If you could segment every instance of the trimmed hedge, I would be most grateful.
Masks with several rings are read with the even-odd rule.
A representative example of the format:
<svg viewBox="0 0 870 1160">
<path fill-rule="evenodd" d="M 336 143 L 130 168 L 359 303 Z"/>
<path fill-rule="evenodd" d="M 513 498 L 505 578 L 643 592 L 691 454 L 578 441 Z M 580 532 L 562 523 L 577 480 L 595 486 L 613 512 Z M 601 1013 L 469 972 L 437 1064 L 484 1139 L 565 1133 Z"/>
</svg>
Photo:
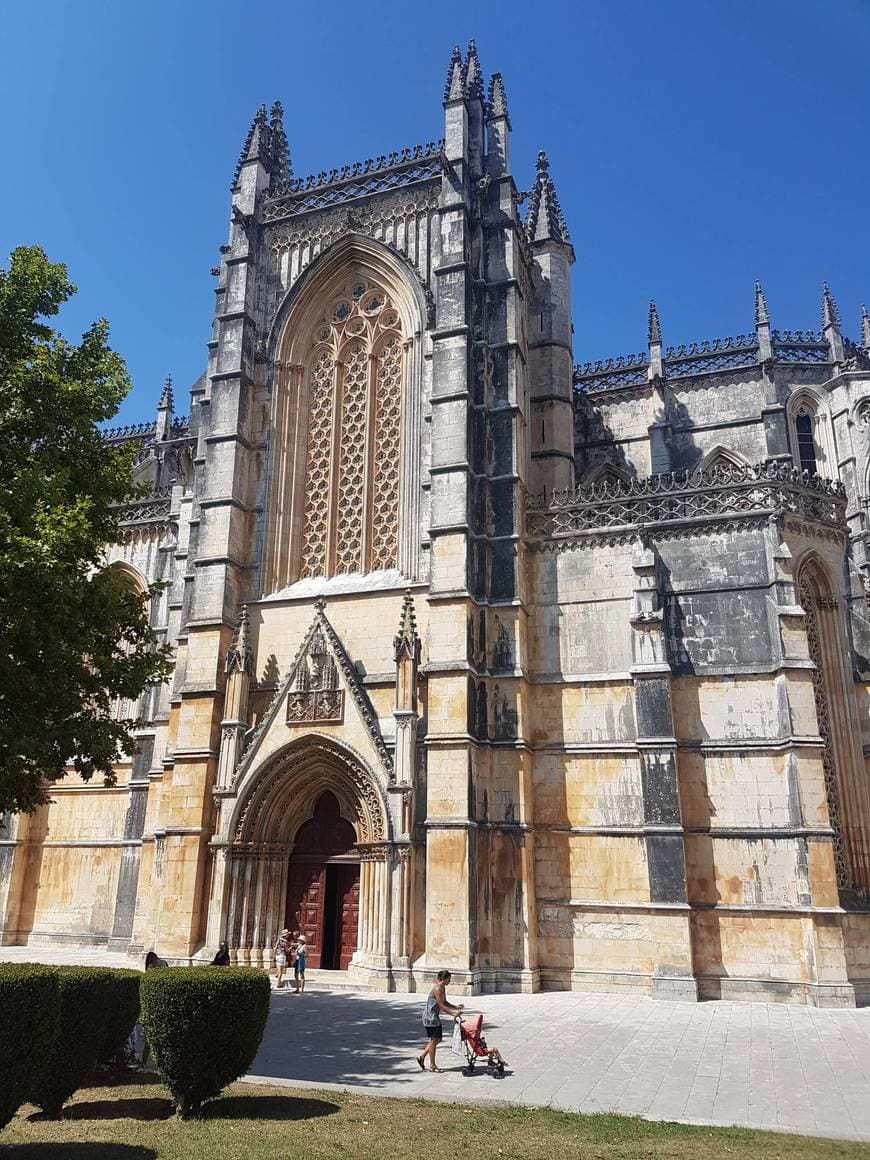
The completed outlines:
<svg viewBox="0 0 870 1160">
<path fill-rule="evenodd" d="M 43 1061 L 43 1065 L 30 1088 L 28 1099 L 42 1109 L 48 1117 L 59 1118 L 64 1102 L 91 1076 L 104 1041 L 107 997 L 110 993 L 112 972 L 109 968 L 66 966 L 53 967 L 60 999 L 60 1017 L 56 1036 Z"/>
<path fill-rule="evenodd" d="M 270 985 L 268 976 L 255 969 L 227 967 L 218 971 L 208 966 L 171 968 L 145 972 L 141 982 L 141 1021 L 159 1073 L 172 1094 L 180 1118 L 199 1117 L 203 1103 L 219 1095 L 224 1087 L 241 1076 L 252 1063 L 262 1038 L 269 1009 Z"/>
<path fill-rule="evenodd" d="M 25 963 L 21 964 L 0 964 L 0 1034 L 3 1044 L 0 1054 L 0 1130 L 11 1120 L 20 1105 L 28 1098 L 35 1080 L 54 1043 L 60 1018 L 60 999 L 55 971 L 48 967 Z"/>
<path fill-rule="evenodd" d="M 130 969 L 110 969 L 110 980 L 105 992 L 103 1014 L 103 1035 L 97 1058 L 98 1063 L 108 1063 L 120 1055 L 139 1017 L 141 971 Z"/>
</svg>

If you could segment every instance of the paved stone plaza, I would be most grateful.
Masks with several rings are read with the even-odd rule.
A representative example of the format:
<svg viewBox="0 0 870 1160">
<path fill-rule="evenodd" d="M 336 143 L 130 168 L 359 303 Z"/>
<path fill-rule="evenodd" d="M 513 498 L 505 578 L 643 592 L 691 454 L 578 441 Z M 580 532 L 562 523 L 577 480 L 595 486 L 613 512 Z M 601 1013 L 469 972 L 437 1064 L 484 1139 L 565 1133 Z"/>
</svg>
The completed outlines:
<svg viewBox="0 0 870 1160">
<path fill-rule="evenodd" d="M 660 1119 L 769 1128 L 870 1141 L 870 1010 L 819 1010 L 806 1007 L 728 1002 L 688 1004 L 609 994 L 547 993 L 535 995 L 485 995 L 467 1003 L 484 1012 L 487 1039 L 504 1053 L 511 1073 L 500 1081 L 481 1075 L 465 1078 L 446 1041 L 438 1053 L 445 1074 L 421 1074 L 413 1060 L 421 1045 L 420 996 L 324 992 L 275 994 L 266 1038 L 251 1072 L 256 1076 L 300 1086 L 323 1087 L 331 1083 L 353 1091 L 473 1102 L 505 1101 L 585 1112 L 615 1111 Z"/>
<path fill-rule="evenodd" d="M 295 1087 L 340 1088 L 361 1093 L 467 1102 L 501 1101 L 585 1112 L 614 1111 L 660 1119 L 777 1129 L 826 1136 L 870 1140 L 870 1009 L 822 1010 L 792 1005 L 727 1002 L 683 1004 L 625 995 L 552 992 L 535 995 L 486 995 L 465 1001 L 485 1013 L 485 1033 L 509 1060 L 509 1074 L 500 1082 L 482 1074 L 466 1079 L 446 1040 L 438 1055 L 444 1074 L 421 1074 L 413 1060 L 422 1045 L 421 995 L 373 994 L 327 989 L 328 979 L 311 972 L 311 990 L 301 997 L 287 991 L 274 993 L 269 1025 L 249 1078 Z M 66 960 L 112 966 L 129 965 L 127 957 L 95 951 L 59 952 Z M 0 947 L 0 960 L 57 961 L 58 953 L 45 949 Z"/>
</svg>

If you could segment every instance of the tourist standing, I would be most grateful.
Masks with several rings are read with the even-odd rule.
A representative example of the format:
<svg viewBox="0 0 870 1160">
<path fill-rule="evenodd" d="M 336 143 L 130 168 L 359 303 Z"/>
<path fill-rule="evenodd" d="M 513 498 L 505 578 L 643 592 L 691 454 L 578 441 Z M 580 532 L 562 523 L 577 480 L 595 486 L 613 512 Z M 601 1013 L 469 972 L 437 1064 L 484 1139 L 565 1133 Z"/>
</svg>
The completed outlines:
<svg viewBox="0 0 870 1160">
<path fill-rule="evenodd" d="M 297 993 L 303 993 L 305 989 L 305 977 L 307 945 L 306 940 L 304 935 L 300 935 L 296 945 L 295 976 L 297 985 L 296 987 Z"/>
<path fill-rule="evenodd" d="M 283 978 L 288 962 L 290 931 L 285 928 L 280 933 L 275 945 L 275 960 L 277 971 L 276 989 L 281 989 L 283 986 Z"/>
<path fill-rule="evenodd" d="M 425 1071 L 425 1059 L 429 1057 L 429 1069 L 434 1072 L 444 1071 L 437 1066 L 435 1057 L 438 1045 L 442 1041 L 443 1033 L 441 1019 L 442 1012 L 452 1016 L 461 1015 L 464 1005 L 453 1005 L 447 1000 L 446 987 L 452 978 L 449 970 L 440 970 L 437 975 L 436 982 L 429 994 L 425 1005 L 422 1020 L 428 1039 L 427 1045 L 422 1054 L 416 1057 L 419 1067 Z"/>
</svg>

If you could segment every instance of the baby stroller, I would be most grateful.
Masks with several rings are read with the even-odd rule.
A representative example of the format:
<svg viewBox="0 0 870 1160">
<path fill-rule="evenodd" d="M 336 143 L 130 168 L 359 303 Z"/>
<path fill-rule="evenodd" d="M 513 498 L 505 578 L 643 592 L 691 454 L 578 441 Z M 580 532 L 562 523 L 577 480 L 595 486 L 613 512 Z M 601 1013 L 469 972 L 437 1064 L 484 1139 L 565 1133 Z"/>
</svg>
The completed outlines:
<svg viewBox="0 0 870 1160">
<path fill-rule="evenodd" d="M 497 1049 L 489 1048 L 481 1033 L 484 1014 L 479 1013 L 465 1017 L 456 1017 L 456 1022 L 459 1026 L 461 1041 L 465 1051 L 466 1065 L 461 1071 L 464 1076 L 474 1076 L 477 1063 L 485 1060 L 486 1072 L 494 1078 L 502 1078 L 505 1073 L 505 1063 Z"/>
</svg>

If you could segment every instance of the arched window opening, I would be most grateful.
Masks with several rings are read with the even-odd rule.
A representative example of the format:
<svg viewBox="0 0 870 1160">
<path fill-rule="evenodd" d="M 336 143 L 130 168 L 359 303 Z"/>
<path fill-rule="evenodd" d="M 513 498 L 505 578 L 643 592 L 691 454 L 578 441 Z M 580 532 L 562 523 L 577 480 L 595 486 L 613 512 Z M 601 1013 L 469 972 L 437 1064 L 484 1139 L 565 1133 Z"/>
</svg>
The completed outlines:
<svg viewBox="0 0 870 1160">
<path fill-rule="evenodd" d="M 305 578 L 374 571 L 398 566 L 399 477 L 404 349 L 399 315 L 382 289 L 359 279 L 334 298 L 316 330 L 307 370 L 308 418 L 299 576 Z"/>
<path fill-rule="evenodd" d="M 801 405 L 795 416 L 795 426 L 799 465 L 802 471 L 805 471 L 812 475 L 818 474 L 816 451 L 813 433 L 813 416 L 805 405 Z"/>
<path fill-rule="evenodd" d="M 114 697 L 110 709 L 110 715 L 115 721 L 137 720 L 144 715 L 144 711 L 151 691 L 147 689 L 135 700 L 124 697 Z M 131 567 L 123 563 L 115 563 L 110 566 L 116 574 L 120 576 L 124 585 L 135 595 L 142 596 L 147 590 L 145 582 L 138 572 Z M 128 645 L 124 651 L 129 651 Z"/>
<path fill-rule="evenodd" d="M 835 442 L 829 414 L 824 400 L 807 388 L 801 388 L 789 400 L 788 413 L 789 437 L 795 466 L 809 475 L 830 478 L 837 478 Z"/>
</svg>

